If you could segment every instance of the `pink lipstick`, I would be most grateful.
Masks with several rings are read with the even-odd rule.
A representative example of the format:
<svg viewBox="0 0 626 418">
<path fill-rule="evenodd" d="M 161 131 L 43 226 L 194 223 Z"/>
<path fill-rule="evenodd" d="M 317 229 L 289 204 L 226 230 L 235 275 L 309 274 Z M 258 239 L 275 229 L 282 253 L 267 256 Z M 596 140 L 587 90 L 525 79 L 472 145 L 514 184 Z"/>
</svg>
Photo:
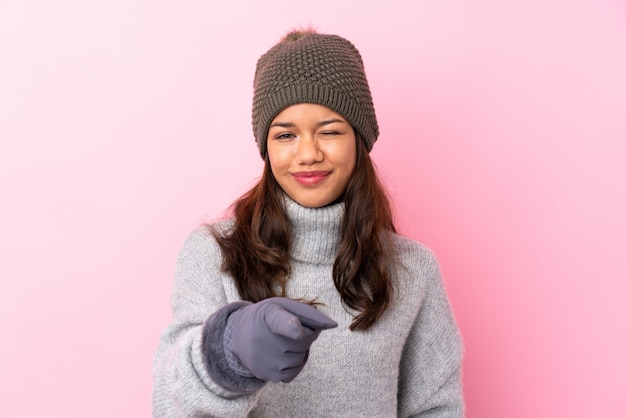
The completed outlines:
<svg viewBox="0 0 626 418">
<path fill-rule="evenodd" d="M 297 182 L 303 185 L 307 186 L 311 186 L 316 185 L 323 181 L 331 172 L 325 171 L 310 171 L 308 172 L 300 172 L 292 173 L 292 175 Z"/>
</svg>

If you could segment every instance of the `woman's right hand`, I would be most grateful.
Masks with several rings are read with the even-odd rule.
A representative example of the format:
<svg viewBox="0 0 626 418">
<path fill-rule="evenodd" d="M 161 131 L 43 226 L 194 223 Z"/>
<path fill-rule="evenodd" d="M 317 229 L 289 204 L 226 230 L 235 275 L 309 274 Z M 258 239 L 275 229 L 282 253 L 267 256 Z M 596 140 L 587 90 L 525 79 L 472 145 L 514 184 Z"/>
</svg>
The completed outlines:
<svg viewBox="0 0 626 418">
<path fill-rule="evenodd" d="M 291 299 L 279 297 L 273 297 L 244 307 L 232 313 L 228 319 L 227 332 L 232 337 L 224 341 L 226 352 L 234 355 L 239 364 L 260 380 L 276 382 L 290 382 L 299 374 L 307 361 L 310 347 L 323 330 L 336 327 L 337 323 L 310 305 Z M 236 365 L 233 370 L 240 372 L 241 368 Z"/>
</svg>

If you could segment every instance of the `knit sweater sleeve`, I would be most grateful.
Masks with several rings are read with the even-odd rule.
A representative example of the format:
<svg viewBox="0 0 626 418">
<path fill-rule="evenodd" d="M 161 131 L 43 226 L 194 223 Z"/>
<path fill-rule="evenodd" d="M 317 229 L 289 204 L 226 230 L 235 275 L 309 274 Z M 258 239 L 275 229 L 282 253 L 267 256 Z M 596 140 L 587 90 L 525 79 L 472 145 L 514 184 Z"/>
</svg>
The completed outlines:
<svg viewBox="0 0 626 418">
<path fill-rule="evenodd" d="M 225 389 L 218 381 L 221 376 L 211 375 L 207 369 L 211 370 L 205 356 L 206 346 L 212 344 L 211 337 L 208 328 L 218 328 L 218 333 L 223 331 L 226 321 L 216 321 L 220 316 L 220 312 L 227 312 L 230 306 L 236 305 L 236 301 L 230 300 L 224 287 L 224 277 L 220 270 L 221 258 L 219 247 L 207 227 L 202 227 L 192 233 L 181 249 L 177 263 L 174 286 L 171 298 L 173 319 L 161 338 L 153 364 L 153 417 L 237 417 L 246 416 L 255 406 L 261 387 L 246 393 Z M 216 343 L 215 348 L 222 344 Z"/>
<path fill-rule="evenodd" d="M 401 361 L 399 387 L 399 417 L 440 418 L 458 418 L 464 416 L 464 405 L 461 376 L 461 368 L 463 349 L 461 337 L 454 319 L 441 278 L 438 263 L 430 251 L 424 250 L 421 255 L 420 268 L 422 279 L 423 298 L 416 318 L 406 342 Z"/>
</svg>

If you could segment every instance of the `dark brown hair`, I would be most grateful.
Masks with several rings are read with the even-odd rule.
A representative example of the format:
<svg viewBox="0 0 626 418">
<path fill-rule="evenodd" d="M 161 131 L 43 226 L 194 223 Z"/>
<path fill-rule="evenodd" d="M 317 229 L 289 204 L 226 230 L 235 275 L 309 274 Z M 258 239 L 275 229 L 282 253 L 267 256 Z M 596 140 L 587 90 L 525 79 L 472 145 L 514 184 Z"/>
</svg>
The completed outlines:
<svg viewBox="0 0 626 418">
<path fill-rule="evenodd" d="M 366 330 L 380 317 L 390 304 L 394 288 L 390 271 L 393 260 L 392 248 L 386 244 L 387 231 L 395 231 L 389 200 L 378 178 L 373 164 L 361 139 L 357 137 L 356 167 L 342 198 L 345 204 L 345 211 L 341 226 L 340 244 L 333 267 L 333 279 L 344 305 L 359 312 L 350 326 L 350 330 Z M 214 232 L 223 254 L 222 269 L 233 277 L 241 297 L 245 300 L 255 302 L 274 296 L 286 296 L 285 287 L 290 272 L 289 257 L 291 230 L 283 205 L 283 192 L 272 174 L 268 158 L 266 156 L 264 172 L 259 182 L 233 204 L 234 226 L 226 233 Z"/>
</svg>

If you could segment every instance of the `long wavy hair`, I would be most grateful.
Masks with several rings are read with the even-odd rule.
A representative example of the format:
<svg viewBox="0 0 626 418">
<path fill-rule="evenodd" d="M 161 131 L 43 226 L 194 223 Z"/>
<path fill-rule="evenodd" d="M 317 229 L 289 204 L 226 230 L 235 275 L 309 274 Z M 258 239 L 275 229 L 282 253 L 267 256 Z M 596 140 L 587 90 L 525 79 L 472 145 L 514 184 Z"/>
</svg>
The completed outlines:
<svg viewBox="0 0 626 418">
<path fill-rule="evenodd" d="M 334 283 L 344 305 L 359 312 L 350 326 L 350 330 L 365 330 L 372 326 L 390 305 L 394 288 L 391 271 L 394 254 L 386 239 L 389 231 L 396 232 L 389 200 L 377 176 L 375 168 L 362 141 L 357 134 L 357 149 L 355 170 L 341 199 L 346 206 L 341 226 L 341 238 L 332 273 Z M 268 156 L 266 157 L 264 171 L 259 182 L 233 204 L 234 225 L 229 231 L 221 233 L 213 230 L 223 255 L 222 270 L 233 278 L 242 299 L 255 302 L 274 296 L 286 296 L 285 288 L 290 273 L 289 254 L 291 239 L 291 228 L 285 212 L 283 200 L 284 193 L 272 174 Z"/>
</svg>

